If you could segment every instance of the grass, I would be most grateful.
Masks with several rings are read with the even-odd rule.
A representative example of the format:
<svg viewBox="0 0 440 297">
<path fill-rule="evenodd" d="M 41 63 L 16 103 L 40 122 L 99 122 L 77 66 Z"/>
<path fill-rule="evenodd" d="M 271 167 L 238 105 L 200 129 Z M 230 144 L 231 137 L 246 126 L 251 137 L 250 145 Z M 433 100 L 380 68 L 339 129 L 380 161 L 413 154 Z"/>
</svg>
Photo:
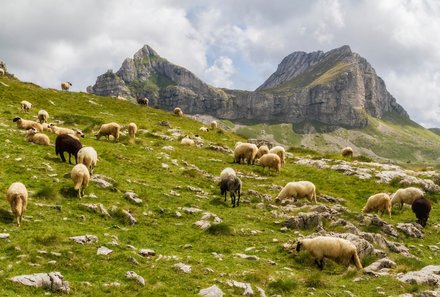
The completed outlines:
<svg viewBox="0 0 440 297">
<path fill-rule="evenodd" d="M 360 272 L 349 270 L 328 260 L 322 273 L 307 253 L 291 254 L 283 251 L 282 244 L 299 236 L 298 232 L 306 236 L 315 230 L 290 230 L 283 232 L 269 204 L 261 206 L 258 199 L 243 194 L 239 207 L 232 208 L 220 195 L 217 182 L 212 179 L 226 167 L 232 167 L 242 175 L 244 193 L 251 189 L 274 197 L 278 192 L 271 185 L 281 186 L 292 180 L 309 180 L 314 182 L 319 192 L 346 200 L 345 207 L 356 214 L 363 207 L 366 197 L 381 191 L 394 191 L 398 185 L 383 185 L 371 180 L 363 180 L 330 170 L 297 165 L 289 159 L 279 174 L 262 173 L 260 167 L 234 164 L 230 155 L 208 149 L 207 143 L 220 144 L 233 148 L 236 141 L 245 141 L 243 137 L 227 131 L 201 133 L 206 145 L 199 148 L 180 145 L 179 139 L 165 140 L 162 135 L 172 136 L 175 130 L 156 124 L 161 121 L 168 121 L 171 127 L 189 135 L 200 134 L 200 124 L 185 117 L 176 117 L 170 113 L 106 97 L 44 89 L 3 76 L 0 80 L 10 87 L 0 86 L 0 156 L 2 160 L 0 174 L 0 187 L 3 194 L 12 182 L 22 181 L 30 193 L 29 203 L 21 228 L 16 227 L 5 198 L 0 203 L 0 218 L 1 232 L 11 234 L 8 240 L 1 239 L 0 275 L 0 290 L 3 296 L 40 296 L 46 293 L 41 289 L 27 287 L 13 283 L 8 279 L 17 275 L 44 272 L 59 271 L 70 283 L 73 296 L 195 296 L 200 289 L 215 285 L 219 286 L 227 296 L 242 295 L 241 290 L 230 288 L 226 283 L 230 280 L 248 282 L 265 290 L 268 295 L 304 296 L 313 291 L 315 296 L 337 295 L 344 286 L 357 296 L 369 296 L 372 287 L 382 287 L 388 296 L 425 288 L 402 284 L 392 277 L 373 278 L 353 283 L 354 278 L 362 276 Z M 102 188 L 92 181 L 85 191 L 87 196 L 79 200 L 73 191 L 69 174 L 73 166 L 62 162 L 55 154 L 53 146 L 39 146 L 24 141 L 24 136 L 16 128 L 11 118 L 17 115 L 30 119 L 35 117 L 39 109 L 46 109 L 50 115 L 50 121 L 60 120 L 65 122 L 64 126 L 86 130 L 86 137 L 80 141 L 85 145 L 93 146 L 98 151 L 99 161 L 94 173 L 111 178 L 112 187 Z M 437 230 L 432 226 L 438 223 L 439 210 L 435 201 L 424 239 L 399 238 L 420 260 L 414 261 L 389 252 L 389 257 L 397 262 L 399 271 L 416 270 L 426 264 L 440 264 L 440 258 L 426 246 L 437 244 L 440 240 Z M 140 133 L 132 144 L 127 137 L 122 137 L 119 143 L 102 139 L 98 141 L 93 137 L 100 124 L 113 121 L 125 126 L 134 121 L 146 133 Z M 193 226 L 205 212 L 210 212 L 221 218 L 222 222 L 205 231 Z M 68 237 L 87 234 L 95 235 L 100 239 L 97 244 L 82 245 L 73 243 Z M 401 213 L 394 213 L 392 219 L 383 218 L 391 223 L 415 221 L 412 212 L 407 208 Z M 322 157 L 320 153 L 304 148 L 294 141 L 290 151 L 295 155 L 311 155 L 317 158 Z M 80 206 L 87 203 L 102 204 L 112 216 L 106 217 Z M 147 285 L 143 287 L 125 277 L 125 273 L 131 269 L 143 277 Z M 144 201 L 137 206 L 123 198 L 125 191 L 133 191 Z M 19 102 L 25 99 L 33 103 L 33 109 L 27 114 L 19 110 Z M 192 266 L 192 273 L 186 274 L 175 269 L 173 265 L 179 262 Z M 143 248 L 155 249 L 156 256 L 143 258 L 137 251 Z M 97 256 L 96 251 L 102 245 L 114 250 L 107 256 Z M 256 255 L 261 260 L 255 261 L 235 257 L 236 253 Z M 135 225 L 129 224 L 122 210 L 130 212 L 138 221 Z M 182 207 L 197 207 L 203 212 L 187 214 Z M 342 218 L 358 224 L 355 214 L 347 213 Z M 325 223 L 325 229 L 338 231 L 340 227 Z M 43 206 L 37 204 L 61 205 L 61 210 Z M 434 202 L 439 195 L 427 194 Z M 121 286 L 107 286 L 118 281 Z M 223 255 L 220 261 L 213 252 Z M 139 264 L 134 264 L 128 258 L 134 258 Z M 55 139 L 54 134 L 49 136 L 53 144 Z M 364 265 L 373 259 L 364 259 Z M 215 272 L 206 273 L 208 267 Z M 277 264 L 269 265 L 268 260 Z M 172 146 L 172 150 L 163 149 Z"/>
</svg>

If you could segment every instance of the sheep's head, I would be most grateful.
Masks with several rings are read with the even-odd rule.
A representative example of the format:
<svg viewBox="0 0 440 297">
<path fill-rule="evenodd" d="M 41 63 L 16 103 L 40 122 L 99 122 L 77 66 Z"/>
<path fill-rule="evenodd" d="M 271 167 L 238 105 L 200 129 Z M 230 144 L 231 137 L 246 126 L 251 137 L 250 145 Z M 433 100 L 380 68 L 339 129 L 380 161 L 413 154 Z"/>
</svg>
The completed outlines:
<svg viewBox="0 0 440 297">
<path fill-rule="evenodd" d="M 28 136 L 29 135 L 33 135 L 39 132 L 33 127 L 29 129 L 27 131 Z"/>
<path fill-rule="evenodd" d="M 19 117 L 15 117 L 13 120 L 13 122 L 17 122 L 18 121 L 22 119 Z"/>
<path fill-rule="evenodd" d="M 300 252 L 301 248 L 303 244 L 301 240 L 299 240 L 296 245 L 296 251 L 299 252 Z"/>
<path fill-rule="evenodd" d="M 281 203 L 281 199 L 277 196 L 274 200 L 275 204 L 279 205 Z"/>
<path fill-rule="evenodd" d="M 80 130 L 75 129 L 74 132 L 75 130 L 75 136 L 84 138 L 84 133 Z"/>
</svg>

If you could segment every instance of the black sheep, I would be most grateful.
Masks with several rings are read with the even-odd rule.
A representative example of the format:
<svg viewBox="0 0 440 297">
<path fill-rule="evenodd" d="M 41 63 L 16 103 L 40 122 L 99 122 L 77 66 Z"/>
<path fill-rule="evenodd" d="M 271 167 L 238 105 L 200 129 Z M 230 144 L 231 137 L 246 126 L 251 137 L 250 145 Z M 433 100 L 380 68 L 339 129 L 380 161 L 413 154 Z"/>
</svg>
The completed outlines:
<svg viewBox="0 0 440 297">
<path fill-rule="evenodd" d="M 431 205 L 430 201 L 424 198 L 418 198 L 413 202 L 411 207 L 417 218 L 417 223 L 418 223 L 424 227 L 425 227 L 431 210 Z"/>
<path fill-rule="evenodd" d="M 55 144 L 55 149 L 56 155 L 60 155 L 62 161 L 65 162 L 66 160 L 64 156 L 64 152 L 68 152 L 69 154 L 69 162 L 71 165 L 71 157 L 72 153 L 74 155 L 76 164 L 77 164 L 77 155 L 78 151 L 82 148 L 82 144 L 80 142 L 76 137 L 66 134 L 61 134 L 56 137 Z"/>
<path fill-rule="evenodd" d="M 234 176 L 230 176 L 226 178 L 221 180 L 220 185 L 221 195 L 225 195 L 225 202 L 226 200 L 226 196 L 228 191 L 230 192 L 231 200 L 233 207 L 238 206 L 239 206 L 240 197 L 242 184 L 241 180 L 238 177 Z M 237 203 L 236 200 L 236 194 L 238 197 Z"/>
</svg>

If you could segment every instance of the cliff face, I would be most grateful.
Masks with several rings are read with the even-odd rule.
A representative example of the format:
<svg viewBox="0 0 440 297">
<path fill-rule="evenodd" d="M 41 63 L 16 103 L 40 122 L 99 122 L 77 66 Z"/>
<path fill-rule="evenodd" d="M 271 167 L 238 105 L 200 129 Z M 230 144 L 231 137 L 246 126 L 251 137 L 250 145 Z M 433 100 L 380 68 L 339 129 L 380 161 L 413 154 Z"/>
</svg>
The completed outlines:
<svg viewBox="0 0 440 297">
<path fill-rule="evenodd" d="M 88 88 L 88 92 L 100 95 L 121 96 L 133 99 L 143 97 L 149 97 L 150 105 L 169 110 L 179 105 L 187 113 L 192 114 L 196 113 L 207 114 L 226 119 L 241 121 L 292 123 L 300 131 L 306 132 L 312 129 L 331 130 L 337 127 L 360 128 L 368 125 L 367 114 L 379 118 L 389 112 L 408 118 L 407 114 L 386 89 L 383 80 L 376 75 L 375 71 L 368 62 L 346 46 L 326 52 L 319 51 L 311 53 L 295 52 L 284 58 L 274 73 L 258 88 L 254 92 L 214 88 L 206 84 L 189 71 L 173 64 L 162 58 L 150 46 L 145 46 L 134 55 L 133 59 L 127 58 L 117 73 L 110 71 L 98 77 L 96 84 Z"/>
</svg>

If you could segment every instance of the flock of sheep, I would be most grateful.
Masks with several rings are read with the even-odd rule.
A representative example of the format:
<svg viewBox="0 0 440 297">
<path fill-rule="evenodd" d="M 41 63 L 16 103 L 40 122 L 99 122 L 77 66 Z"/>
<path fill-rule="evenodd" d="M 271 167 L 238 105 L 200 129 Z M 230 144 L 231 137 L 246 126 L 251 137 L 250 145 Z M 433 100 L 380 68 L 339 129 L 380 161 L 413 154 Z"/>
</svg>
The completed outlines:
<svg viewBox="0 0 440 297">
<path fill-rule="evenodd" d="M 47 123 L 50 114 L 41 109 L 38 113 L 38 121 L 26 120 L 17 117 L 13 119 L 19 129 L 27 130 L 26 140 L 41 145 L 50 145 L 49 137 L 42 131 L 56 133 L 55 147 L 56 155 L 60 155 L 61 160 L 65 162 L 64 152 L 69 153 L 69 163 L 71 163 L 71 155 L 75 157 L 76 164 L 71 171 L 71 178 L 74 184 L 74 188 L 78 193 L 79 198 L 82 197 L 98 160 L 98 155 L 94 147 L 83 147 L 79 139 L 85 135 L 79 130 L 60 127 Z M 363 269 L 355 246 L 349 241 L 335 237 L 319 236 L 311 239 L 301 239 L 297 242 L 296 250 L 305 249 L 311 254 L 319 268 L 323 270 L 324 264 L 323 259 L 328 258 L 345 265 L 353 264 L 359 269 Z M 413 211 L 416 215 L 418 223 L 425 227 L 431 210 L 431 203 L 426 199 L 423 191 L 417 188 L 410 187 L 404 189 L 400 189 L 390 196 L 386 193 L 380 193 L 370 196 L 362 210 L 364 213 L 375 212 L 388 213 L 391 218 L 391 206 L 400 204 L 400 209 L 406 204 L 411 205 Z M 263 168 L 267 167 L 279 172 L 285 163 L 286 153 L 284 148 L 280 146 L 270 148 L 266 145 L 257 146 L 256 144 L 238 142 L 234 150 L 234 162 L 239 164 L 243 161 L 250 165 L 257 161 Z M 317 204 L 315 185 L 309 181 L 288 182 L 275 198 L 275 203 L 280 204 L 284 199 L 306 197 L 310 203 Z M 227 167 L 221 172 L 219 185 L 221 194 L 226 200 L 228 191 L 230 193 L 231 201 L 233 207 L 239 206 L 242 184 L 234 169 Z M 7 199 L 10 204 L 18 225 L 20 226 L 23 214 L 26 209 L 28 194 L 25 185 L 19 182 L 14 182 L 7 191 Z M 117 143 L 119 139 L 120 129 L 120 124 L 112 123 L 103 124 L 95 135 L 98 140 L 104 135 L 108 140 L 111 135 Z M 129 123 L 128 128 L 130 139 L 134 140 L 137 130 L 136 123 Z M 29 112 L 33 106 L 30 102 L 21 101 L 21 109 L 25 112 Z M 345 157 L 353 157 L 353 150 L 349 147 L 345 147 L 340 154 Z M 185 136 L 180 143 L 187 145 L 194 145 L 194 140 Z M 178 106 L 173 111 L 176 116 L 183 116 L 182 110 Z M 67 82 L 62 84 L 62 90 L 68 90 L 71 84 Z M 215 129 L 219 126 L 216 121 L 211 121 L 211 129 Z M 208 127 L 201 127 L 200 131 L 208 131 Z"/>
</svg>

